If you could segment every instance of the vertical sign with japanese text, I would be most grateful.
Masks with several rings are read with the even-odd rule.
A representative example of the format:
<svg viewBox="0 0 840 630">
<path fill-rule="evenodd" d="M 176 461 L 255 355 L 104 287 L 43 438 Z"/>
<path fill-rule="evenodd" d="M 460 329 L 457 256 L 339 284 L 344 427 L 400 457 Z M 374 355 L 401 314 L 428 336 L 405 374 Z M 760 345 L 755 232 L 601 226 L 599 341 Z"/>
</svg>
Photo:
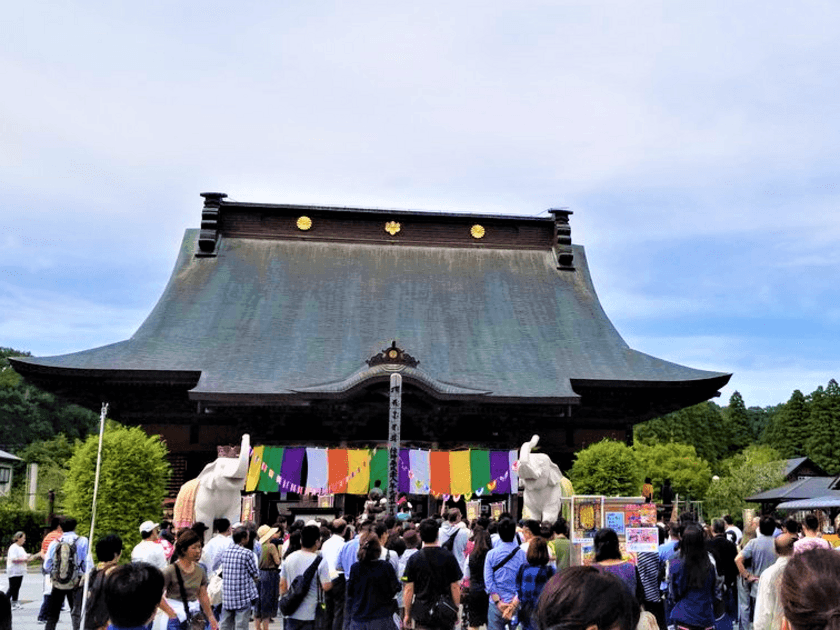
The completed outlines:
<svg viewBox="0 0 840 630">
<path fill-rule="evenodd" d="M 396 514 L 396 505 L 399 486 L 399 462 L 401 419 L 402 379 L 400 374 L 395 373 L 390 376 L 390 386 L 389 391 L 390 397 L 389 416 L 388 451 L 388 508 L 390 514 Z"/>
</svg>

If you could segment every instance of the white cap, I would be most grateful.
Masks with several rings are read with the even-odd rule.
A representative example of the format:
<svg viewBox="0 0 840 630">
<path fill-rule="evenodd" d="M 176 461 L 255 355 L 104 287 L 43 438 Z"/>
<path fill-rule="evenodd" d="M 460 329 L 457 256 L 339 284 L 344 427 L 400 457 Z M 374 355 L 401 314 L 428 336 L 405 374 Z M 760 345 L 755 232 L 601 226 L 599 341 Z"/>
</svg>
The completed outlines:
<svg viewBox="0 0 840 630">
<path fill-rule="evenodd" d="M 139 528 L 140 533 L 150 533 L 155 529 L 159 527 L 159 523 L 156 523 L 150 520 L 147 520 L 142 523 Z"/>
</svg>

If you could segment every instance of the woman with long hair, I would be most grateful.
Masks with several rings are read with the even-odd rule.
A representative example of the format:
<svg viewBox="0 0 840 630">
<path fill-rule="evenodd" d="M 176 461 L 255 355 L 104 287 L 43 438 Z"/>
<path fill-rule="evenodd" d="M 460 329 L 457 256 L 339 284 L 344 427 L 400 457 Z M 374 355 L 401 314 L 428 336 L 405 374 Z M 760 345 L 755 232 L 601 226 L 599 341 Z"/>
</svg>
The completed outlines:
<svg viewBox="0 0 840 630">
<path fill-rule="evenodd" d="M 595 557 L 592 566 L 599 570 L 613 574 L 621 580 L 630 594 L 640 601 L 644 599 L 644 592 L 641 580 L 636 566 L 628 559 L 623 558 L 620 549 L 618 536 L 612 528 L 602 528 L 597 533 L 594 539 Z"/>
<path fill-rule="evenodd" d="M 387 560 L 382 560 L 382 548 L 379 537 L 373 532 L 367 532 L 360 538 L 357 564 L 352 565 L 346 587 L 347 611 L 349 618 L 349 630 L 397 630 L 394 620 L 395 604 L 394 596 L 402 589 L 392 564 Z"/>
<path fill-rule="evenodd" d="M 492 547 L 490 533 L 483 527 L 477 524 L 473 531 L 472 538 L 473 546 L 467 558 L 467 573 L 469 577 L 469 587 L 467 601 L 467 609 L 468 625 L 471 630 L 478 630 L 479 626 L 487 625 L 489 598 L 485 590 L 484 575 L 484 569 L 487 553 Z"/>
<path fill-rule="evenodd" d="M 535 630 L 536 625 L 531 621 L 541 594 L 546 584 L 555 575 L 555 569 L 549 565 L 550 558 L 546 541 L 541 537 L 535 537 L 530 540 L 527 553 L 527 563 L 520 566 L 516 579 L 516 589 L 517 593 L 512 603 L 512 610 L 515 610 L 519 622 L 525 630 Z"/>
<path fill-rule="evenodd" d="M 794 555 L 788 562 L 781 579 L 780 596 L 785 618 L 791 630 L 840 630 L 840 553 L 834 550 L 817 548 Z"/>
<path fill-rule="evenodd" d="M 714 605 L 718 595 L 719 579 L 712 559 L 706 548 L 703 530 L 699 525 L 693 523 L 686 526 L 680 544 L 678 553 L 667 562 L 666 579 L 668 586 L 668 597 L 671 605 L 670 622 L 677 626 L 709 628 L 715 625 Z"/>
<path fill-rule="evenodd" d="M 640 611 L 638 603 L 622 584 L 621 580 L 612 574 L 600 571 L 594 567 L 576 566 L 566 569 L 555 575 L 544 588 L 536 612 L 536 626 L 542 630 L 632 630 L 636 628 L 640 615 Z"/>
<path fill-rule="evenodd" d="M 204 569 L 198 564 L 203 548 L 203 541 L 194 530 L 186 529 L 179 535 L 174 547 L 171 564 L 164 569 L 164 595 L 159 606 L 169 617 L 167 630 L 190 630 L 191 625 L 190 620 L 203 614 L 205 620 L 205 628 L 209 627 L 213 630 L 218 630 L 218 624 L 213 614 L 207 590 L 208 580 Z"/>
</svg>

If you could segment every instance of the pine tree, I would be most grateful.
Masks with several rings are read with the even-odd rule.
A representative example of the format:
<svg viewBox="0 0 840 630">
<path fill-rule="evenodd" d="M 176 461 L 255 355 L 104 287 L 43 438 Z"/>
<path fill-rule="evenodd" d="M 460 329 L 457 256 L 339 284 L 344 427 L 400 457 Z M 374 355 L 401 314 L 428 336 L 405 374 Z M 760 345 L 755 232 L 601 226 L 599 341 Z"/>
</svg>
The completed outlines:
<svg viewBox="0 0 840 630">
<path fill-rule="evenodd" d="M 806 443 L 809 436 L 809 406 L 805 396 L 797 389 L 792 394 L 790 398 L 780 411 L 773 417 L 765 435 L 764 442 L 776 449 L 787 459 L 792 458 L 806 456 L 807 452 Z"/>
<path fill-rule="evenodd" d="M 824 390 L 821 385 L 811 395 L 811 410 L 808 425 L 810 435 L 806 443 L 807 456 L 833 476 L 840 473 L 840 453 L 836 448 L 840 434 L 840 386 L 833 378 Z"/>
<path fill-rule="evenodd" d="M 740 393 L 736 390 L 730 398 L 729 405 L 725 411 L 726 427 L 729 436 L 728 445 L 730 452 L 737 452 L 742 450 L 748 446 L 752 441 L 749 428 L 749 416 L 743 399 Z"/>
</svg>

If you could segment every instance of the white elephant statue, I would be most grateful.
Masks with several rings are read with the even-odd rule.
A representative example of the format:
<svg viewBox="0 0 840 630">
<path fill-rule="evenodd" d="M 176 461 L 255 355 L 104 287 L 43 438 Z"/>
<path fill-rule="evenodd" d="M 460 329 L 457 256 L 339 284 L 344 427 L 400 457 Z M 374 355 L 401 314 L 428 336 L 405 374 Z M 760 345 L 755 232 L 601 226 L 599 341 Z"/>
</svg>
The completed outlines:
<svg viewBox="0 0 840 630">
<path fill-rule="evenodd" d="M 232 524 L 240 520 L 241 512 L 241 492 L 244 488 L 249 467 L 250 453 L 250 435 L 244 433 L 238 457 L 219 457 L 214 461 L 205 466 L 197 478 L 187 482 L 180 489 L 175 503 L 173 523 L 176 527 L 188 527 L 196 522 L 202 522 L 209 528 L 205 535 L 207 541 L 212 534 L 213 520 L 226 517 Z"/>
<path fill-rule="evenodd" d="M 519 478 L 520 486 L 524 488 L 524 508 L 528 518 L 554 523 L 560 513 L 563 497 L 571 497 L 574 493 L 571 483 L 561 472 L 558 466 L 544 453 L 531 453 L 539 441 L 539 435 L 534 435 L 529 442 L 523 443 L 520 450 L 517 473 Z"/>
</svg>

